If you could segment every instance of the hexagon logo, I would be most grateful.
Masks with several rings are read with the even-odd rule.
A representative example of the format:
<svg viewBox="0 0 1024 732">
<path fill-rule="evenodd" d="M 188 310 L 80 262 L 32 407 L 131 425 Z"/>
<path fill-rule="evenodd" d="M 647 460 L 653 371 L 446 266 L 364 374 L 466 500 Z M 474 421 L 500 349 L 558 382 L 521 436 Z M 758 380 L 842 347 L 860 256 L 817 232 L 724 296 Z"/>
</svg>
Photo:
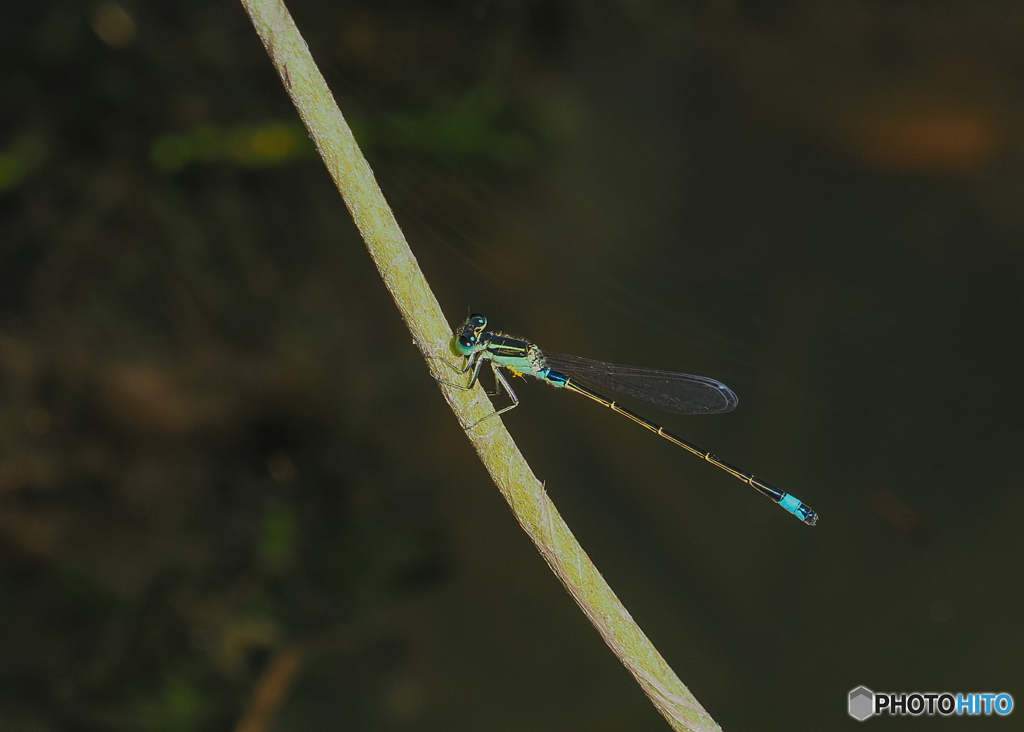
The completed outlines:
<svg viewBox="0 0 1024 732">
<path fill-rule="evenodd" d="M 863 721 L 873 715 L 873 701 L 874 695 L 872 691 L 860 685 L 849 693 L 849 715 L 859 721 Z"/>
</svg>

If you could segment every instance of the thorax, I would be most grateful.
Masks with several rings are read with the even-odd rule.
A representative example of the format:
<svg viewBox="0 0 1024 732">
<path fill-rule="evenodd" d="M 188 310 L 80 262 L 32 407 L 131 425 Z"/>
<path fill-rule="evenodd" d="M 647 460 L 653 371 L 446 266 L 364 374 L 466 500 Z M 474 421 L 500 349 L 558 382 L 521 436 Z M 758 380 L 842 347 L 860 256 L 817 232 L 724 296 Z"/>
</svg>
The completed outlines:
<svg viewBox="0 0 1024 732">
<path fill-rule="evenodd" d="M 542 372 L 546 372 L 546 365 L 543 354 L 537 346 L 529 342 L 499 333 L 488 333 L 482 340 L 484 347 L 482 351 L 482 357 L 489 359 L 498 365 L 507 368 L 514 373 L 527 374 L 539 378 L 544 377 Z"/>
</svg>

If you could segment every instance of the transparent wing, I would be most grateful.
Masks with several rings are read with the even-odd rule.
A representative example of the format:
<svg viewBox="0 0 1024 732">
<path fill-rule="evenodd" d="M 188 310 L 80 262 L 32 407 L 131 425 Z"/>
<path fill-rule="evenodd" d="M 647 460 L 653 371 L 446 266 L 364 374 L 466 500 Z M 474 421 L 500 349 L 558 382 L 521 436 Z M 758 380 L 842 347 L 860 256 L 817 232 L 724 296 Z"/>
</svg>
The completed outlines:
<svg viewBox="0 0 1024 732">
<path fill-rule="evenodd" d="M 615 365 L 570 355 L 544 353 L 548 368 L 593 385 L 649 403 L 661 409 L 675 413 L 699 415 L 729 412 L 737 406 L 738 398 L 727 386 L 716 380 L 707 377 L 629 366 Z"/>
</svg>

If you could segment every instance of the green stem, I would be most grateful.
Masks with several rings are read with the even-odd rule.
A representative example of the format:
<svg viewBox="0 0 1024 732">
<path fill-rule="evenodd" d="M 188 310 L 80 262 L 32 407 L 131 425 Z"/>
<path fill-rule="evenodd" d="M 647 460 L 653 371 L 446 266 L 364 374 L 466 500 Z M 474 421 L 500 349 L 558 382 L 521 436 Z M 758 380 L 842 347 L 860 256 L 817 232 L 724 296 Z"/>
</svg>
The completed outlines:
<svg viewBox="0 0 1024 732">
<path fill-rule="evenodd" d="M 648 640 L 577 542 L 499 419 L 481 420 L 494 411 L 483 390 L 464 391 L 445 385 L 442 358 L 451 358 L 452 331 L 349 129 L 289 12 L 280 0 L 242 0 L 285 86 L 314 141 L 347 206 L 384 281 L 436 381 L 485 466 L 519 522 L 552 569 L 608 644 L 675 730 L 706 732 L 720 729 Z"/>
</svg>

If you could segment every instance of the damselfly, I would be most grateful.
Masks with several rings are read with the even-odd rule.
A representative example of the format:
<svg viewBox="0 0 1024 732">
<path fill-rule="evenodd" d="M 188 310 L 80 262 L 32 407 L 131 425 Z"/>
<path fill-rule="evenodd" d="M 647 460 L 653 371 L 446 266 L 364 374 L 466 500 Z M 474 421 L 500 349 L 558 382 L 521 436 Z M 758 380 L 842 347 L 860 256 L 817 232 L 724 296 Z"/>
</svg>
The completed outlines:
<svg viewBox="0 0 1024 732">
<path fill-rule="evenodd" d="M 614 365 L 573 356 L 545 352 L 533 343 L 488 330 L 486 316 L 475 314 L 468 317 L 455 341 L 458 352 L 466 358 L 464 366 L 456 369 L 461 373 L 471 375 L 468 385 L 459 388 L 472 388 L 476 383 L 483 364 L 489 361 L 499 390 L 504 389 L 513 403 L 495 412 L 494 417 L 518 406 L 519 400 L 501 370 L 505 369 L 515 376 L 530 375 L 548 384 L 581 394 L 613 410 L 746 483 L 808 525 L 816 524 L 818 517 L 815 511 L 795 497 L 721 460 L 591 389 L 583 381 L 653 405 L 667 411 L 692 415 L 715 414 L 731 411 L 739 404 L 736 395 L 724 384 L 711 378 L 644 368 Z"/>
</svg>

